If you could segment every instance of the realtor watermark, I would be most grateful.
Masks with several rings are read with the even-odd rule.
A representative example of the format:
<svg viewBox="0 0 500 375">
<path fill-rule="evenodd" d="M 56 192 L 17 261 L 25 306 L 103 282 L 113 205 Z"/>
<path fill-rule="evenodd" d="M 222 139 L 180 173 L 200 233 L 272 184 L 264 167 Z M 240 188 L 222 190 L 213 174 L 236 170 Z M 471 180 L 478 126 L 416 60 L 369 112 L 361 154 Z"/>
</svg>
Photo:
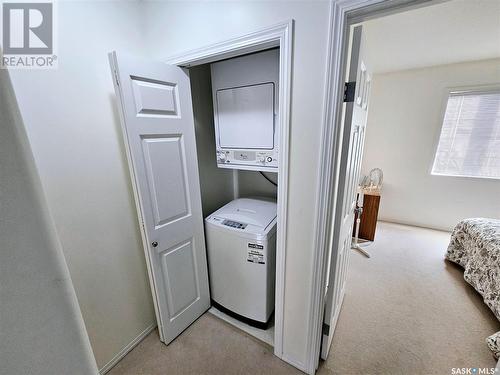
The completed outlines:
<svg viewBox="0 0 500 375">
<path fill-rule="evenodd" d="M 2 16 L 1 14 L 2 25 L 1 29 L 2 35 L 1 37 L 3 49 L 0 64 L 0 68 L 17 69 L 53 69 L 57 67 L 57 62 L 55 30 L 55 4 L 51 1 L 32 1 L 31 2 L 15 1 L 4 1 L 2 4 Z"/>
<path fill-rule="evenodd" d="M 454 375 L 496 375 L 500 374 L 500 372 L 495 368 L 494 367 L 490 368 L 468 367 L 464 368 L 452 368 L 451 370 L 451 374 Z"/>
</svg>

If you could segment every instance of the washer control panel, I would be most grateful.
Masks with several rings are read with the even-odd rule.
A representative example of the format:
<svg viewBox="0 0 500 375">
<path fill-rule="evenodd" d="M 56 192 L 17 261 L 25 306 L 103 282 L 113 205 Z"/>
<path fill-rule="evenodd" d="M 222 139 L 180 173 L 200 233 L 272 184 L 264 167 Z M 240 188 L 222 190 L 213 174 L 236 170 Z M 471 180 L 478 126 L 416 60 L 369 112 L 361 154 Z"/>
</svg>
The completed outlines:
<svg viewBox="0 0 500 375">
<path fill-rule="evenodd" d="M 245 229 L 247 225 L 247 224 L 240 223 L 235 221 L 225 219 L 222 223 L 223 225 L 238 229 Z"/>
</svg>

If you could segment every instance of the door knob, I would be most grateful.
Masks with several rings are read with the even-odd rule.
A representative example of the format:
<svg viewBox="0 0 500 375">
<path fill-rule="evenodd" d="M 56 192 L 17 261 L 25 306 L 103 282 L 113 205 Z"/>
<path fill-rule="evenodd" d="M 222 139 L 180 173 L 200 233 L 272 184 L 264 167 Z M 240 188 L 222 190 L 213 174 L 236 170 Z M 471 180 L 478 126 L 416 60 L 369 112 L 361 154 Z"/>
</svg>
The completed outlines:
<svg viewBox="0 0 500 375">
<path fill-rule="evenodd" d="M 152 246 L 156 248 L 158 246 L 158 242 L 157 241 L 153 241 L 155 242 L 152 242 Z"/>
</svg>

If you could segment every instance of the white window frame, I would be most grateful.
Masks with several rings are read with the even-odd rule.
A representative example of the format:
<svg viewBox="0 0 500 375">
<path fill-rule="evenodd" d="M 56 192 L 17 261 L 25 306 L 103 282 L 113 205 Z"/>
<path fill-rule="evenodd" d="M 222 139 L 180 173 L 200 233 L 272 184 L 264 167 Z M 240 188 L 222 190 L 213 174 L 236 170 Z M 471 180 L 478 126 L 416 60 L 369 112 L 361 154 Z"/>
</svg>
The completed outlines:
<svg viewBox="0 0 500 375">
<path fill-rule="evenodd" d="M 483 94 L 500 92 L 500 84 L 490 84 L 486 85 L 477 85 L 471 86 L 447 87 L 443 93 L 443 98 L 441 107 L 440 124 L 439 128 L 436 133 L 432 157 L 429 168 L 429 175 L 441 178 L 453 178 L 485 180 L 499 180 L 500 177 L 478 176 L 457 175 L 433 172 L 433 168 L 435 163 L 436 158 L 445 117 L 448 102 L 450 95 L 471 94 Z"/>
</svg>

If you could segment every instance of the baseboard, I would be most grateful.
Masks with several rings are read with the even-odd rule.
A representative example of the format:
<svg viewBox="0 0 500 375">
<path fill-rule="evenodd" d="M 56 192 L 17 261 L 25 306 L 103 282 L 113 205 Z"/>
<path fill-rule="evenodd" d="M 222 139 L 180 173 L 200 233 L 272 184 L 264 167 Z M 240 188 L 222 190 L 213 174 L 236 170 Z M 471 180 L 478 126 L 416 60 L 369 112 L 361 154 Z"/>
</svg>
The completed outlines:
<svg viewBox="0 0 500 375">
<path fill-rule="evenodd" d="M 303 372 L 307 374 L 311 374 L 311 373 L 305 364 L 301 362 L 297 361 L 296 361 L 293 359 L 284 354 L 283 354 L 281 358 L 282 360 L 295 367 Z"/>
<path fill-rule="evenodd" d="M 436 226 L 430 226 L 422 224 L 404 221 L 405 220 L 389 219 L 381 218 L 377 220 L 379 221 L 377 222 L 383 222 L 393 224 L 416 227 L 426 229 L 445 232 L 452 232 L 453 228 L 447 228 Z"/>
<path fill-rule="evenodd" d="M 99 374 L 104 375 L 109 371 L 126 355 L 146 337 L 150 333 L 154 330 L 157 326 L 156 322 L 149 326 L 121 350 L 107 363 L 99 370 Z"/>
</svg>

